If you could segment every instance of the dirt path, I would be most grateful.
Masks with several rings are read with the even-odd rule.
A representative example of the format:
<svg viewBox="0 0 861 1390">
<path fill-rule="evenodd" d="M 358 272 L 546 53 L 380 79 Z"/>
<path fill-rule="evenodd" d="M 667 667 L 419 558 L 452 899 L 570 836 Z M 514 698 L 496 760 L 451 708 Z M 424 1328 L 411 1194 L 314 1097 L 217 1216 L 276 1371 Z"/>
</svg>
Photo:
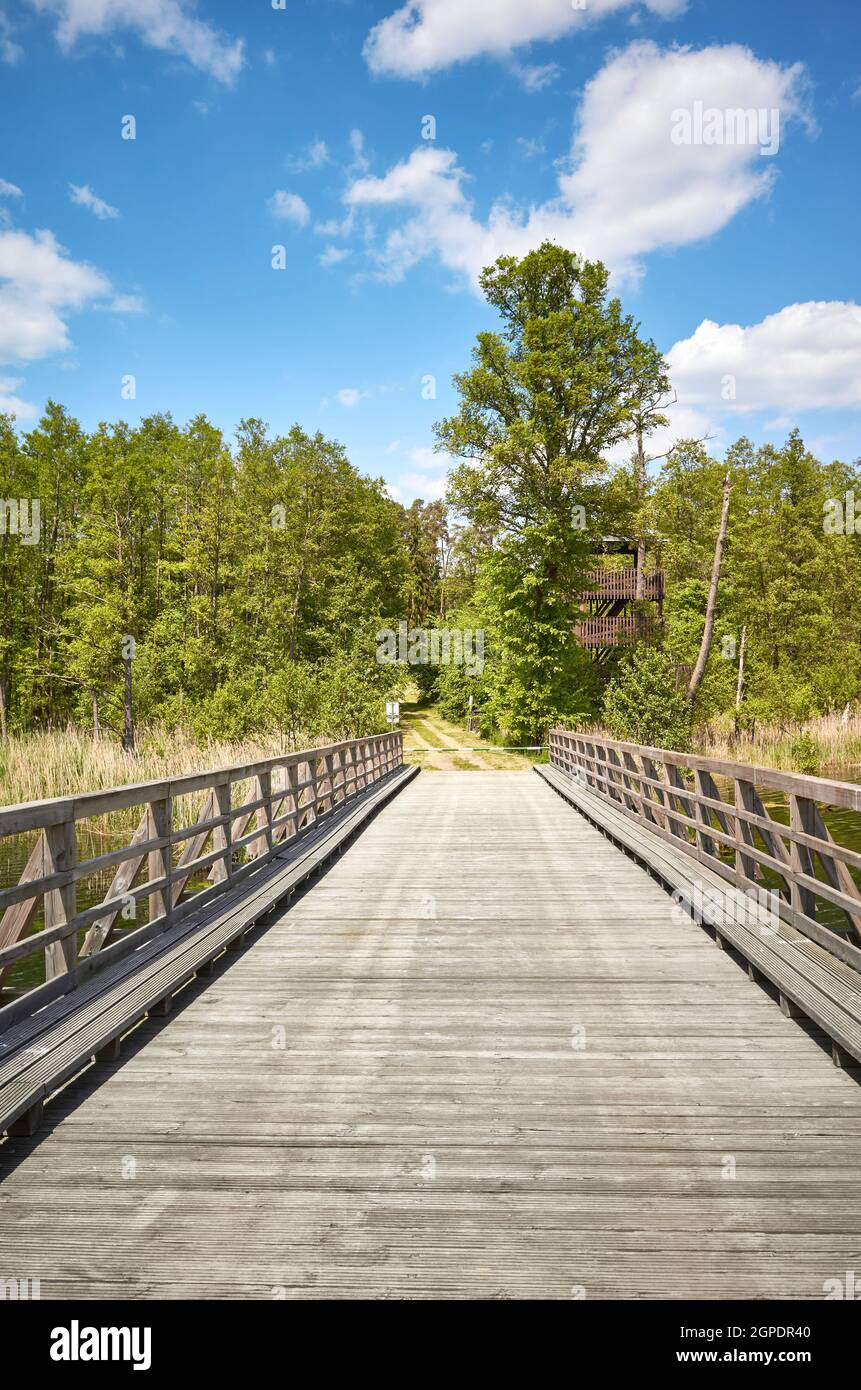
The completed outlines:
<svg viewBox="0 0 861 1390">
<path fill-rule="evenodd" d="M 402 724 L 405 734 L 405 754 L 408 761 L 418 762 L 428 771 L 490 771 L 522 769 L 528 767 L 532 759 L 529 754 L 458 752 L 483 742 L 479 734 L 444 719 L 434 706 L 401 705 Z M 418 749 L 433 749 L 429 752 L 417 752 Z"/>
</svg>

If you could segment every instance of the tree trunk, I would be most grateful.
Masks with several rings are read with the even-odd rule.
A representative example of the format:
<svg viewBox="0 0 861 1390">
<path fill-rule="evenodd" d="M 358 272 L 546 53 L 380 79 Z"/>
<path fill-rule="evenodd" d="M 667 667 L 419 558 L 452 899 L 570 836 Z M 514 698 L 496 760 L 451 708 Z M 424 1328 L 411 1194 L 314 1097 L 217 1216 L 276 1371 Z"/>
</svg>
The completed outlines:
<svg viewBox="0 0 861 1390">
<path fill-rule="evenodd" d="M 721 518 L 716 544 L 706 610 L 705 625 L 698 657 L 686 691 L 686 698 L 689 703 L 693 703 L 703 678 L 711 646 L 724 547 L 728 528 L 729 506 L 731 487 L 731 473 L 727 471 L 724 484 Z"/>
<path fill-rule="evenodd" d="M 298 569 L 291 608 L 289 640 L 289 661 L 294 661 L 296 657 L 296 643 L 301 599 L 304 576 L 304 559 Z"/>
<path fill-rule="evenodd" d="M 735 705 L 737 711 L 741 704 L 744 687 L 744 665 L 746 634 L 746 624 L 742 629 L 739 658 L 738 678 Z"/>
<path fill-rule="evenodd" d="M 132 659 L 130 653 L 124 657 L 124 687 L 123 710 L 124 719 L 122 745 L 125 750 L 129 752 L 135 751 L 135 738 L 133 716 Z"/>
<path fill-rule="evenodd" d="M 0 676 L 0 739 L 5 740 L 7 736 L 7 715 L 6 711 L 7 707 L 6 700 L 5 679 Z"/>
<path fill-rule="evenodd" d="M 98 699 L 97 693 L 94 690 L 91 695 L 92 702 L 93 730 L 93 740 L 98 741 L 100 734 Z"/>
<path fill-rule="evenodd" d="M 638 521 L 638 529 L 642 534 L 642 509 L 645 497 L 646 485 L 646 463 L 644 449 L 642 422 L 638 421 L 636 436 L 637 442 L 636 468 L 637 472 L 637 485 L 639 497 L 640 513 Z M 645 540 L 641 533 L 637 540 L 635 600 L 644 599 L 645 589 L 644 571 L 646 555 L 646 547 Z"/>
</svg>

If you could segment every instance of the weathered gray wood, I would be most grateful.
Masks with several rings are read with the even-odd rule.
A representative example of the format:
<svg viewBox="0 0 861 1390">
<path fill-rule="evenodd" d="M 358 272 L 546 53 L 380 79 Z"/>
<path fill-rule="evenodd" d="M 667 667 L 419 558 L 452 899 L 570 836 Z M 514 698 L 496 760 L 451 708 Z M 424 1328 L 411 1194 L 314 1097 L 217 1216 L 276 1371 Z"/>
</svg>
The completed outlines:
<svg viewBox="0 0 861 1390">
<path fill-rule="evenodd" d="M 76 842 L 74 822 L 70 819 L 45 828 L 45 864 L 47 872 L 64 872 L 74 868 L 76 861 Z M 44 894 L 44 927 L 46 933 L 65 926 L 75 917 L 76 889 L 73 881 L 64 887 Z M 46 948 L 45 955 L 46 980 L 51 980 L 64 975 L 74 967 L 77 954 L 76 935 L 69 935 Z"/>
<path fill-rule="evenodd" d="M 335 854 L 344 839 L 351 836 L 417 772 L 415 768 L 401 768 L 392 779 L 384 779 L 340 814 L 323 818 L 315 828 L 285 851 L 281 861 L 258 871 L 248 887 L 234 892 L 188 921 L 146 941 L 130 954 L 116 956 L 116 963 L 76 989 L 67 989 L 57 1002 L 27 1017 L 21 1013 L 29 995 L 0 1009 L 0 1026 L 7 1020 L 0 1063 L 0 1132 L 77 1070 L 93 1054 L 197 974 L 203 964 L 214 957 L 282 899 L 288 900 L 298 883 L 304 882 Z M 129 943 L 120 941 L 103 953 L 106 962 Z"/>
<path fill-rule="evenodd" d="M 665 839 L 672 832 L 686 852 L 728 878 L 729 870 L 721 858 L 721 849 L 734 851 L 736 884 L 745 889 L 763 880 L 763 868 L 772 871 L 782 879 L 780 915 L 819 944 L 827 944 L 839 958 L 861 968 L 861 950 L 816 923 L 816 900 L 819 896 L 842 909 L 854 940 L 861 946 L 861 892 L 848 866 L 861 867 L 861 855 L 833 841 L 814 799 L 815 793 L 828 802 L 841 801 L 841 783 L 827 784 L 825 779 L 807 778 L 807 795 L 802 795 L 803 779 L 793 773 L 789 826 L 770 817 L 752 778 L 762 770 L 738 765 L 733 780 L 733 806 L 722 799 L 712 773 L 723 768 L 722 762 L 689 755 L 661 753 L 657 779 L 653 750 L 556 729 L 549 736 L 550 764 L 573 777 L 588 768 L 587 785 Z M 628 791 L 620 794 L 619 759 L 637 775 L 623 778 Z M 685 787 L 684 768 L 689 764 L 694 769 L 695 789 Z M 814 856 L 818 856 L 826 877 L 823 883 L 814 876 Z M 667 809 L 665 815 L 654 814 L 655 801 Z M 759 848 L 758 834 L 766 848 Z"/>
<path fill-rule="evenodd" d="M 92 958 L 103 950 L 128 899 L 149 898 L 149 920 L 154 929 L 180 919 L 187 905 L 178 905 L 189 878 L 209 868 L 214 891 L 228 890 L 243 874 L 234 862 L 234 851 L 247 849 L 249 861 L 271 858 L 277 844 L 336 805 L 332 769 L 347 749 L 386 749 L 379 766 L 391 770 L 403 762 L 403 736 L 397 732 L 266 760 L 261 763 L 75 797 L 0 810 L 0 836 L 25 827 L 43 826 L 18 885 L 2 889 L 3 901 L 10 904 L 0 923 L 0 977 L 9 966 L 31 954 L 45 952 L 47 985 L 63 977 L 66 987 L 76 987 L 81 973 L 76 967 L 77 933 L 88 928 L 79 957 L 93 968 Z M 148 807 L 127 848 L 80 862 L 76 859 L 76 820 L 143 803 Z M 76 914 L 74 910 L 76 881 L 115 864 L 119 866 L 103 903 Z M 301 791 L 304 797 L 305 816 L 285 816 L 283 831 L 272 813 L 271 779 L 273 772 L 283 773 L 290 770 L 294 809 Z M 189 829 L 172 830 L 172 808 L 175 795 L 185 795 L 202 790 L 208 791 L 203 816 Z M 251 798 L 235 809 L 231 806 L 231 787 L 251 780 Z M 22 940 L 37 914 L 40 898 L 46 905 L 45 929 L 35 937 Z M 318 790 L 318 768 L 329 769 L 328 795 L 320 796 Z M 34 1003 L 56 997 L 56 991 L 35 988 Z M 184 844 L 176 874 L 172 868 L 173 845 Z M 147 882 L 133 886 L 144 863 L 149 867 Z M 214 848 L 209 855 L 201 853 L 211 833 Z M 247 835 L 242 832 L 256 815 L 256 829 Z M 301 764 L 309 771 L 306 780 L 296 778 Z"/>
<path fill-rule="evenodd" d="M 816 918 L 816 894 L 809 889 L 801 886 L 799 876 L 803 874 L 811 878 L 815 877 L 815 868 L 812 854 L 807 846 L 794 840 L 790 844 L 790 851 L 794 873 L 790 883 L 791 904 L 795 909 L 812 919 Z M 815 830 L 815 804 L 809 799 L 793 794 L 790 799 L 790 824 L 792 829 L 812 834 Z"/>
<path fill-rule="evenodd" d="M 172 858 L 169 842 L 161 849 L 150 852 L 148 856 L 148 870 L 149 880 L 154 883 L 159 882 L 164 885 L 149 895 L 149 917 L 150 921 L 167 916 L 173 906 L 171 878 L 172 874 Z M 168 797 L 150 803 L 148 814 L 151 837 L 169 840 L 172 829 L 172 799 Z"/>
<path fill-rule="evenodd" d="M 533 774 L 474 772 L 420 776 L 389 805 L 316 886 L 168 1018 L 133 1034 L 122 1066 L 77 1081 L 56 1099 L 51 1131 L 31 1153 L 14 1144 L 0 1208 L 0 1243 L 6 1264 L 42 1278 L 42 1297 L 199 1298 L 571 1298 L 575 1285 L 589 1298 L 821 1299 L 824 1281 L 860 1266 L 861 1094 L 851 1071 L 845 1072 L 685 916 L 678 917 L 665 890 Z"/>
<path fill-rule="evenodd" d="M 27 932 L 38 912 L 41 898 L 35 895 L 8 908 L 0 921 L 0 948 L 12 945 Z M 19 881 L 21 885 L 44 876 L 45 852 L 44 831 L 40 831 Z M 8 967 L 0 966 L 0 984 Z"/>
<path fill-rule="evenodd" d="M 107 902 L 127 894 L 144 862 L 144 851 L 123 862 L 117 871 L 106 894 Z M 93 923 L 86 935 L 81 946 L 81 956 L 85 957 L 98 950 L 108 938 L 121 909 L 115 909 L 104 917 Z M 132 837 L 131 848 L 141 844 L 148 839 L 150 832 L 150 816 L 147 808 Z"/>
<path fill-rule="evenodd" d="M 586 740 L 599 743 L 602 748 L 629 752 L 637 756 L 645 755 L 656 763 L 681 768 L 704 769 L 716 776 L 724 776 L 733 780 L 737 778 L 748 779 L 757 785 L 809 797 L 824 804 L 852 810 L 861 810 L 861 785 L 779 770 L 691 753 L 684 753 L 633 744 L 623 741 L 610 739 L 603 735 L 597 741 L 591 734 Z M 549 737 L 551 748 L 563 740 L 585 737 L 565 730 L 552 730 Z"/>
<path fill-rule="evenodd" d="M 665 884 L 697 911 L 706 893 L 716 894 L 723 906 L 720 921 L 713 921 L 706 910 L 704 918 L 779 990 L 782 1008 L 790 1017 L 806 1017 L 815 1021 L 831 1038 L 861 1062 L 861 976 L 857 970 L 832 959 L 829 952 L 787 929 L 772 905 L 759 905 L 741 893 L 739 902 L 734 902 L 714 869 L 693 865 L 684 846 L 672 847 L 650 827 L 633 823 L 629 813 L 581 786 L 553 767 L 536 769 L 556 790 L 656 873 Z M 856 955 L 855 948 L 841 945 L 841 949 Z"/>
<path fill-rule="evenodd" d="M 816 805 L 812 803 L 811 819 L 814 832 L 818 840 L 817 852 L 830 886 L 838 890 L 850 900 L 854 899 L 858 904 L 858 909 L 853 912 L 851 903 L 843 904 L 846 915 L 858 939 L 861 940 L 861 896 L 851 874 L 843 861 L 828 852 L 834 842 Z"/>
</svg>

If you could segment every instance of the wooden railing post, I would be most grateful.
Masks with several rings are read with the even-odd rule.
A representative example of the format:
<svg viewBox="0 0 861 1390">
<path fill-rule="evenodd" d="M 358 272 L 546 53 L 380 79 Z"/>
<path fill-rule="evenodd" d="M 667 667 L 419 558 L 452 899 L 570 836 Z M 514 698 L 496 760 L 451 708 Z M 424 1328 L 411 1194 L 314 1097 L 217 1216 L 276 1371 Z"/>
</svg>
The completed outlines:
<svg viewBox="0 0 861 1390">
<path fill-rule="evenodd" d="M 150 851 L 148 857 L 148 875 L 150 881 L 166 878 L 167 883 L 149 895 L 149 921 L 169 916 L 172 906 L 171 878 L 172 874 L 172 854 L 170 843 L 159 849 Z M 148 818 L 151 838 L 169 838 L 172 830 L 172 798 L 169 796 L 149 803 L 149 813 Z"/>
<path fill-rule="evenodd" d="M 286 770 L 285 787 L 286 794 L 284 801 L 288 806 L 288 812 L 292 812 L 291 818 L 286 824 L 283 838 L 289 838 L 298 833 L 300 827 L 299 808 L 299 794 L 297 788 L 299 780 L 299 764 L 295 762 L 287 766 Z"/>
<path fill-rule="evenodd" d="M 213 849 L 222 851 L 213 869 L 212 878 L 214 882 L 226 882 L 233 876 L 232 856 L 231 781 L 228 775 L 213 786 L 216 816 L 226 818 L 224 824 L 215 827 L 213 831 Z"/>
<path fill-rule="evenodd" d="M 744 887 L 755 885 L 756 860 L 744 853 L 745 847 L 753 844 L 753 833 L 748 823 L 741 814 L 737 814 L 736 821 L 735 877 L 738 885 Z M 752 812 L 755 793 L 754 784 L 747 779 L 735 778 L 735 805 L 739 812 Z"/>
<path fill-rule="evenodd" d="M 260 773 L 252 785 L 252 800 L 262 800 L 265 804 L 256 811 L 256 828 L 261 831 L 260 837 L 249 846 L 249 852 L 256 858 L 272 850 L 273 844 L 272 822 L 273 816 L 272 771 L 268 770 Z"/>
<path fill-rule="evenodd" d="M 697 796 L 695 804 L 695 818 L 697 822 L 696 837 L 696 844 L 698 849 L 707 854 L 714 855 L 715 851 L 714 839 L 706 833 L 705 827 L 710 827 L 711 823 L 708 809 L 701 804 L 700 798 L 709 794 L 703 782 L 703 773 L 698 769 L 694 769 L 695 785 Z"/>
<path fill-rule="evenodd" d="M 66 818 L 62 822 L 44 827 L 44 875 L 69 872 L 76 867 L 76 827 L 70 809 Z M 62 888 L 50 890 L 44 894 L 44 931 L 64 926 L 74 918 L 76 911 L 76 883 L 72 881 Z M 69 936 L 48 946 L 45 951 L 45 980 L 54 979 L 72 969 L 77 959 L 76 933 L 72 932 Z"/>
<path fill-rule="evenodd" d="M 355 747 L 348 747 L 345 751 L 345 785 L 347 799 L 356 793 L 357 787 L 357 757 Z"/>
<path fill-rule="evenodd" d="M 338 749 L 333 754 L 333 806 L 340 805 L 344 798 L 345 793 L 344 784 L 345 775 L 344 770 L 344 749 Z"/>
<path fill-rule="evenodd" d="M 683 776 L 678 767 L 670 763 L 664 763 L 663 767 L 667 783 L 666 800 L 667 815 L 669 819 L 671 832 L 679 839 L 688 842 L 687 828 L 678 819 L 678 814 L 688 815 L 689 803 L 686 798 L 672 795 L 675 788 L 686 792 Z"/>
<path fill-rule="evenodd" d="M 795 794 L 790 794 L 790 828 L 815 836 L 815 803 L 808 799 Z M 816 896 L 813 891 L 799 884 L 793 875 L 790 881 L 790 899 L 792 907 L 814 920 L 816 916 Z M 799 872 L 812 878 L 816 877 L 812 852 L 805 846 L 795 841 L 790 841 L 791 866 L 794 872 Z"/>
</svg>

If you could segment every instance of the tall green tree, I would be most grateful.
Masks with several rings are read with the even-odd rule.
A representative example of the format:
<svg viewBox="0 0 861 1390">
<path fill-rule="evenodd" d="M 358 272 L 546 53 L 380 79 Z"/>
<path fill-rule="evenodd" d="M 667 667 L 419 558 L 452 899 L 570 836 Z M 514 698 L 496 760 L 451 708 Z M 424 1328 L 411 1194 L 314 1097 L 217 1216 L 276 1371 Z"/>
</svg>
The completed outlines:
<svg viewBox="0 0 861 1390">
<path fill-rule="evenodd" d="M 438 443 L 462 462 L 453 471 L 450 492 L 452 504 L 472 525 L 492 534 L 492 544 L 484 558 L 481 590 L 495 635 L 497 702 L 509 710 L 508 726 L 519 737 L 539 738 L 553 719 L 580 716 L 591 706 L 595 688 L 594 670 L 586 655 L 572 637 L 578 596 L 602 531 L 608 452 L 639 430 L 643 438 L 663 419 L 658 408 L 669 387 L 663 360 L 616 298 L 609 297 L 607 268 L 549 242 L 522 258 L 502 257 L 480 277 L 485 297 L 501 316 L 501 331 L 480 333 L 473 355 L 473 368 L 454 377 L 461 399 L 459 412 L 437 426 Z"/>
</svg>

